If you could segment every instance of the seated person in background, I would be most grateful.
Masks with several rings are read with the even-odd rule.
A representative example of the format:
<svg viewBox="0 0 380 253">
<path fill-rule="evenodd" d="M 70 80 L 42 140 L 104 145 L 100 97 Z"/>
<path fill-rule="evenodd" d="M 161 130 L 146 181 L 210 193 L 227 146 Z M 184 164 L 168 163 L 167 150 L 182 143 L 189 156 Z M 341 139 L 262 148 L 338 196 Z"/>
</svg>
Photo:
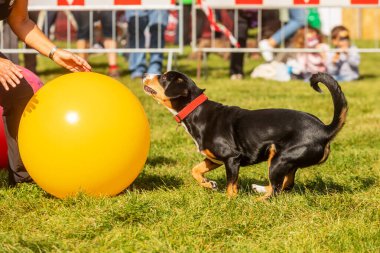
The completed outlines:
<svg viewBox="0 0 380 253">
<path fill-rule="evenodd" d="M 290 47 L 296 48 L 317 49 L 322 50 L 322 52 L 305 52 L 297 53 L 291 56 L 287 59 L 286 63 L 293 78 L 298 79 L 308 80 L 311 76 L 313 74 L 320 72 L 327 72 L 327 57 L 326 52 L 329 46 L 323 43 L 321 32 L 317 29 L 309 26 L 301 29 L 298 31 L 292 40 Z"/>
<path fill-rule="evenodd" d="M 337 49 L 341 49 L 341 52 L 334 52 L 329 54 L 328 61 L 328 71 L 336 80 L 341 81 L 348 81 L 357 80 L 359 77 L 359 70 L 360 56 L 356 47 L 350 43 L 349 31 L 346 27 L 342 26 L 336 26 L 331 30 L 332 45 Z"/>
<path fill-rule="evenodd" d="M 261 40 L 259 43 L 259 47 L 262 51 L 262 55 L 265 61 L 270 62 L 274 59 L 273 52 L 267 50 L 270 50 L 281 44 L 282 40 L 286 40 L 294 34 L 301 28 L 307 25 L 307 20 L 308 10 L 301 8 L 288 9 L 289 15 L 289 21 L 280 29 L 268 39 Z"/>
</svg>

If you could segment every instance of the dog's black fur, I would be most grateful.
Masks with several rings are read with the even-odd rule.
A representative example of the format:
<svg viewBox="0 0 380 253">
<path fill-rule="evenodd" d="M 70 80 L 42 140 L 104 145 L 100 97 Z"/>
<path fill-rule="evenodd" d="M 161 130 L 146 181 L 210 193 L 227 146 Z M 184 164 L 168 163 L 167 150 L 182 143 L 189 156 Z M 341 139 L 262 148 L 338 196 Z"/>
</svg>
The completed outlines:
<svg viewBox="0 0 380 253">
<path fill-rule="evenodd" d="M 228 195 L 233 195 L 237 193 L 236 186 L 240 167 L 259 163 L 268 160 L 269 164 L 269 174 L 270 186 L 265 191 L 267 197 L 278 194 L 281 190 L 290 190 L 294 184 L 294 176 L 297 169 L 306 167 L 324 162 L 328 157 L 331 141 L 344 125 L 348 108 L 346 99 L 338 83 L 329 74 L 319 73 L 311 76 L 310 83 L 314 90 L 322 92 L 317 83 L 323 83 L 331 93 L 334 105 L 334 115 L 331 124 L 327 125 L 311 114 L 299 111 L 284 109 L 272 109 L 250 110 L 244 109 L 234 106 L 228 106 L 208 100 L 195 109 L 183 122 L 189 133 L 197 144 L 200 151 L 208 150 L 209 162 L 221 162 L 225 165 L 228 185 L 233 186 Z M 165 97 L 170 100 L 171 110 L 178 113 L 180 110 L 205 91 L 197 87 L 193 80 L 179 72 L 171 71 L 157 77 L 157 82 L 163 87 Z M 151 95 L 155 92 L 149 85 L 148 81 L 144 80 L 145 91 Z"/>
</svg>

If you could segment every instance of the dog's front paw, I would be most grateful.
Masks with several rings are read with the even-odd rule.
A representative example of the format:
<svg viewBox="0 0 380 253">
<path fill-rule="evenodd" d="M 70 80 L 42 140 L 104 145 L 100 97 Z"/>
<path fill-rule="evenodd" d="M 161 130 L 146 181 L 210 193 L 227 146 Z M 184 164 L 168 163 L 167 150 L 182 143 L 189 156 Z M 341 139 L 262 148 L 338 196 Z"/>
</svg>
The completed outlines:
<svg viewBox="0 0 380 253">
<path fill-rule="evenodd" d="M 252 183 L 252 187 L 251 185 L 253 191 L 255 191 L 257 193 L 267 193 L 266 187 L 264 186 L 253 184 Z"/>
<path fill-rule="evenodd" d="M 216 190 L 217 190 L 217 183 L 214 181 L 209 181 L 210 185 L 211 185 L 211 189 Z"/>
<path fill-rule="evenodd" d="M 256 201 L 266 203 L 268 203 L 269 199 L 270 201 L 270 196 L 265 195 L 257 198 L 256 197 Z"/>
<path fill-rule="evenodd" d="M 204 179 L 204 180 L 201 184 L 203 187 L 213 189 L 211 190 L 216 190 L 217 188 L 217 183 L 215 181 L 211 181 L 207 179 Z"/>
</svg>

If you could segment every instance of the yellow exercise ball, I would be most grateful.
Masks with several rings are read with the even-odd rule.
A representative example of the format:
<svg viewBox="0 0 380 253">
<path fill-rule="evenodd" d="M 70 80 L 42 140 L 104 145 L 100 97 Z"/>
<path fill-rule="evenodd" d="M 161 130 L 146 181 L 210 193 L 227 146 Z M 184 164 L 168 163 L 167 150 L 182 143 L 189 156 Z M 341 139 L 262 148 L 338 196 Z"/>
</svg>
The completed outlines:
<svg viewBox="0 0 380 253">
<path fill-rule="evenodd" d="M 20 123 L 18 140 L 21 157 L 29 174 L 39 186 L 49 193 L 59 198 L 63 198 L 81 192 L 97 196 L 112 196 L 118 194 L 129 186 L 139 174 L 145 164 L 148 153 L 150 143 L 149 124 L 143 108 L 138 99 L 122 84 L 116 80 L 104 75 L 93 73 L 72 73 L 57 78 L 49 82 L 36 93 L 26 106 Z"/>
</svg>

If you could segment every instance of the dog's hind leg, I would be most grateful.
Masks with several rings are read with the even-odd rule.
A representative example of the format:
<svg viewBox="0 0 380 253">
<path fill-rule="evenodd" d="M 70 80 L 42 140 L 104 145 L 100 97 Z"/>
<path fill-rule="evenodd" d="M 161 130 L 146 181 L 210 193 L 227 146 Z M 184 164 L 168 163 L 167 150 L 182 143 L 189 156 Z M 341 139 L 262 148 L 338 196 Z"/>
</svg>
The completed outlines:
<svg viewBox="0 0 380 253">
<path fill-rule="evenodd" d="M 264 196 L 259 198 L 258 200 L 265 200 L 273 196 L 275 196 L 279 194 L 282 190 L 288 187 L 292 187 L 292 183 L 294 183 L 294 175 L 292 178 L 292 173 L 289 171 L 292 171 L 292 166 L 291 164 L 283 163 L 280 158 L 276 158 L 274 159 L 273 159 L 272 163 L 269 169 L 269 177 L 270 185 L 265 187 L 265 194 Z"/>
<path fill-rule="evenodd" d="M 276 153 L 271 160 L 269 168 L 269 177 L 270 183 L 269 187 L 266 187 L 266 192 L 264 196 L 259 200 L 264 200 L 270 197 L 274 196 L 278 194 L 282 191 L 290 190 L 293 188 L 295 175 L 297 168 L 302 167 L 310 166 L 317 163 L 323 155 L 323 148 L 314 146 L 309 146 L 304 145 L 300 146 L 296 146 L 286 150 L 281 151 Z"/>
<path fill-rule="evenodd" d="M 258 185 L 256 184 L 252 184 L 252 190 L 256 191 L 258 193 L 265 193 L 265 195 L 264 197 L 258 198 L 260 199 L 258 200 L 263 200 L 269 197 L 265 197 L 266 196 L 270 196 L 272 193 L 272 189 L 271 185 L 265 186 Z M 274 144 L 272 144 L 269 149 L 268 164 L 268 171 L 270 171 L 272 160 L 276 154 L 277 153 L 276 148 Z"/>
<path fill-rule="evenodd" d="M 281 191 L 285 190 L 292 189 L 294 182 L 294 178 L 296 170 L 294 167 L 294 159 L 297 159 L 297 156 L 295 156 L 291 153 L 297 154 L 298 149 L 292 150 L 292 152 L 277 152 L 273 144 L 270 149 L 270 152 L 268 160 L 269 174 L 269 178 L 270 184 L 266 187 L 261 186 L 252 185 L 252 188 L 257 191 L 265 192 L 264 196 L 259 198 L 258 200 L 265 200 L 280 193 Z"/>
<path fill-rule="evenodd" d="M 204 177 L 204 174 L 221 166 L 221 164 L 218 164 L 213 162 L 206 158 L 206 159 L 197 165 L 192 169 L 192 175 L 200 185 L 206 188 L 215 189 L 217 188 L 217 186 L 216 182 L 208 180 L 208 179 Z"/>
</svg>

